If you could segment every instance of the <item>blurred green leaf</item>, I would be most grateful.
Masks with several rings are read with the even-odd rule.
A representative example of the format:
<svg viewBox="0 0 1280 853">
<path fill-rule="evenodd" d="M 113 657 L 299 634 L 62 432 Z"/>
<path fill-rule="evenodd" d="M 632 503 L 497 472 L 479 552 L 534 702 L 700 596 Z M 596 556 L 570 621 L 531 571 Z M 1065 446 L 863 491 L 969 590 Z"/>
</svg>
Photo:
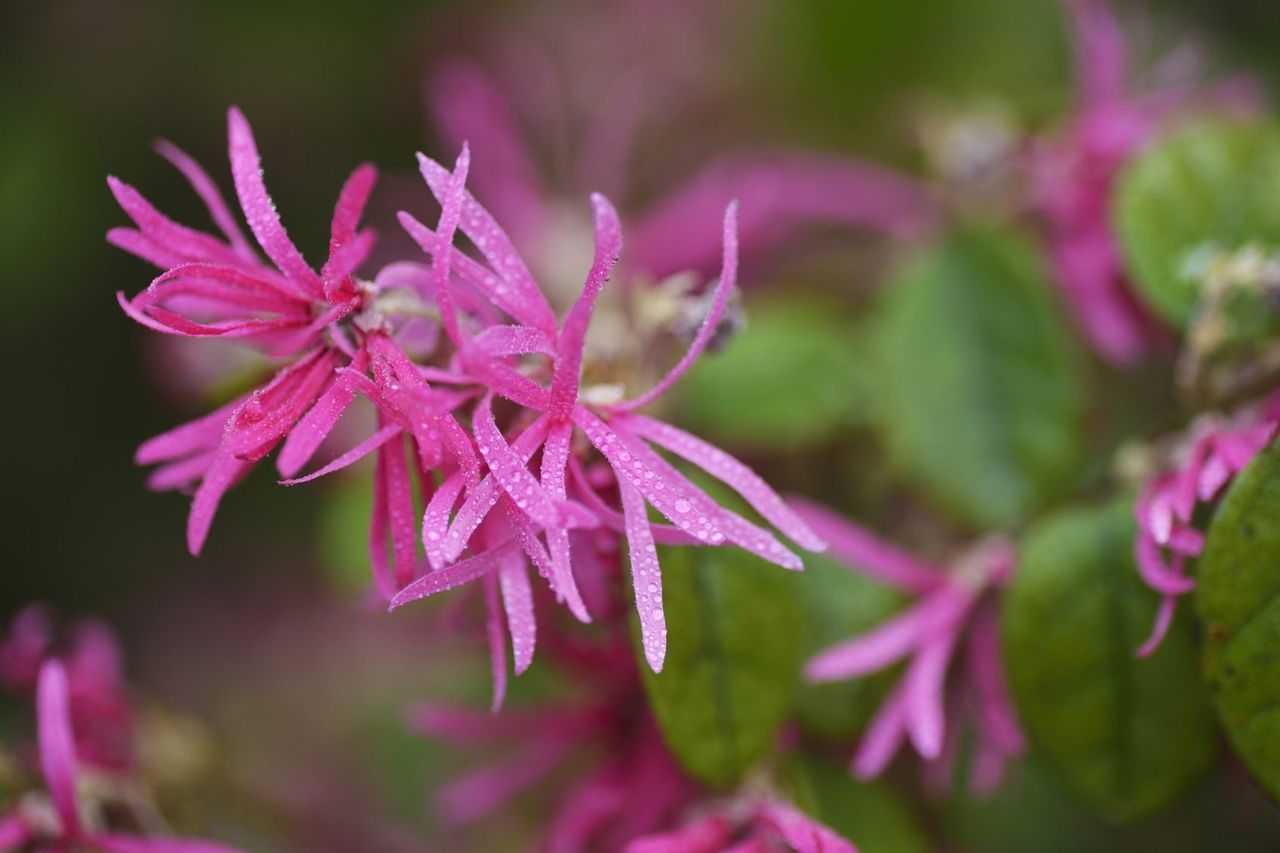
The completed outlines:
<svg viewBox="0 0 1280 853">
<path fill-rule="evenodd" d="M 1255 459 L 1231 486 L 1212 523 L 1201 561 L 1197 598 L 1205 630 L 1203 641 L 1205 679 L 1235 751 L 1273 797 L 1280 796 L 1280 573 L 1280 447 L 1274 445 Z"/>
<path fill-rule="evenodd" d="M 1190 320 L 1198 301 L 1199 279 L 1188 267 L 1199 250 L 1233 251 L 1250 242 L 1280 248 L 1280 167 L 1280 131 L 1273 123 L 1244 123 L 1220 121 L 1190 126 L 1155 145 L 1127 168 L 1120 180 L 1114 201 L 1116 222 L 1128 265 L 1144 299 L 1167 320 L 1181 328 Z"/>
<path fill-rule="evenodd" d="M 782 769 L 782 781 L 795 805 L 855 844 L 859 853 L 925 853 L 932 848 L 918 818 L 905 800 L 883 782 L 864 783 L 854 780 L 847 770 L 811 756 L 797 755 L 787 760 Z"/>
<path fill-rule="evenodd" d="M 1211 766 L 1217 740 L 1207 699 L 1198 677 L 1195 654 L 1188 623 L 1177 619 L 1159 650 L 1146 661 L 1133 653 L 1151 630 L 1157 598 L 1139 580 L 1131 557 L 1135 528 L 1129 503 L 1123 498 L 1103 507 L 1063 511 L 1036 525 L 1023 542 L 1021 567 L 1003 603 L 1003 642 L 1010 683 L 1021 719 L 1039 757 L 1068 790 L 1104 819 L 1121 822 L 1147 817 L 1174 803 Z"/>
<path fill-rule="evenodd" d="M 372 502 L 372 478 L 367 476 L 356 478 L 335 478 L 323 495 L 320 521 L 318 559 L 327 576 L 340 591 L 354 594 L 366 591 L 371 581 L 368 542 L 369 521 Z"/>
<path fill-rule="evenodd" d="M 701 360 L 680 386 L 679 404 L 683 422 L 700 434 L 734 445 L 770 448 L 791 448 L 825 441 L 865 417 L 867 379 L 856 327 L 838 306 L 790 300 L 748 305 L 746 331 L 737 335 L 723 351 Z"/>
<path fill-rule="evenodd" d="M 964 521 L 979 527 L 1009 527 L 1024 519 L 1028 512 L 1059 491 L 1077 472 L 1081 448 L 1082 389 L 1078 372 L 1079 362 L 1057 309 L 1048 297 L 1048 285 L 1033 250 L 1021 239 L 981 232 L 960 233 L 905 266 L 890 281 L 878 311 L 879 413 L 883 435 L 897 466 L 931 496 Z"/>
<path fill-rule="evenodd" d="M 801 614 L 784 571 L 736 548 L 661 548 L 668 647 L 663 673 L 654 674 L 637 651 L 648 698 L 668 745 L 685 769 L 698 780 L 717 787 L 730 787 L 771 745 L 776 731 L 793 703 L 800 664 Z"/>
<path fill-rule="evenodd" d="M 819 555 L 807 554 L 805 558 L 805 570 L 791 577 L 804 617 L 803 658 L 808 658 L 822 649 L 879 625 L 900 609 L 906 599 L 903 593 Z M 802 684 L 795 699 L 801 725 L 818 736 L 833 739 L 851 738 L 865 726 L 895 677 L 893 668 L 862 678 L 818 685 Z"/>
</svg>

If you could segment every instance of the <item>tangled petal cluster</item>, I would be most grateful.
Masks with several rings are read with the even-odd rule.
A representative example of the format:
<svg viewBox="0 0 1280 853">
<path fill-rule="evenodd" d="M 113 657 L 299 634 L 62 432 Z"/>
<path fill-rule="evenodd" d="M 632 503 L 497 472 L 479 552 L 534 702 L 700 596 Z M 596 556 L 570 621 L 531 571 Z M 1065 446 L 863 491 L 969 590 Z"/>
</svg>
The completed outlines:
<svg viewBox="0 0 1280 853">
<path fill-rule="evenodd" d="M 821 651 L 806 664 L 805 675 L 810 682 L 823 683 L 861 677 L 908 658 L 907 668 L 871 722 L 854 756 L 852 770 L 861 778 L 874 778 L 885 769 L 902 744 L 908 739 L 922 758 L 948 770 L 959 737 L 954 712 L 949 726 L 945 710 L 948 672 L 963 645 L 962 677 L 955 678 L 956 700 L 961 703 L 977 732 L 971 782 L 975 791 L 992 791 L 1000 781 L 1006 759 L 1022 754 L 1026 746 L 1008 691 L 1001 660 L 996 592 L 1010 580 L 1016 568 L 1012 545 L 1001 538 L 980 542 L 948 571 L 928 565 L 822 507 L 796 501 L 797 512 L 830 543 L 832 554 L 853 569 L 918 597 L 913 605 L 876 629 Z"/>
<path fill-rule="evenodd" d="M 1195 580 L 1186 574 L 1187 560 L 1199 556 L 1205 544 L 1204 533 L 1196 527 L 1194 515 L 1198 505 L 1214 501 L 1241 470 L 1273 440 L 1280 425 L 1280 395 L 1274 395 L 1257 408 L 1245 410 L 1231 419 L 1204 415 L 1193 426 L 1187 439 L 1178 449 L 1170 467 L 1152 476 L 1143 488 L 1134 507 L 1138 530 L 1134 546 L 1135 561 L 1142 580 L 1161 597 L 1151 634 L 1136 652 L 1141 657 L 1149 657 L 1160 646 L 1173 620 L 1178 598 L 1195 588 Z"/>
<path fill-rule="evenodd" d="M 490 640 L 501 641 L 503 610 L 518 674 L 530 664 L 536 637 L 529 563 L 577 619 L 590 621 L 571 559 L 570 532 L 604 527 L 626 537 L 647 662 L 659 671 L 667 648 L 656 544 L 737 545 L 787 569 L 801 569 L 801 560 L 766 529 L 717 504 L 654 448 L 665 450 L 730 485 L 766 520 L 805 549 L 822 549 L 823 543 L 749 467 L 696 437 L 637 412 L 670 389 L 703 353 L 720 323 L 738 272 L 737 204 L 728 205 L 721 227 L 722 261 L 709 309 L 687 351 L 657 384 L 632 399 L 599 403 L 581 387 L 584 343 L 595 304 L 623 249 L 620 220 L 607 198 L 593 195 L 595 251 L 581 294 L 560 322 L 506 233 L 465 187 L 471 159 L 466 145 L 452 170 L 420 154 L 420 171 L 442 211 L 434 229 L 403 212 L 399 222 L 432 261 L 391 264 L 369 281 L 356 277 L 375 241 L 358 223 L 376 178 L 370 166 L 358 168 L 342 189 L 334 212 L 328 260 L 317 273 L 289 239 L 263 184 L 258 152 L 246 119 L 234 107 L 229 114 L 229 151 L 236 192 L 249 229 L 271 263 L 260 260 L 240 233 L 211 179 L 183 154 L 165 143 L 159 150 L 187 176 L 222 232 L 221 238 L 181 226 L 164 217 L 129 186 L 113 178 L 110 187 L 137 228 L 112 230 L 109 240 L 166 270 L 144 291 L 120 304 L 138 323 L 170 335 L 235 337 L 289 361 L 265 384 L 217 411 L 146 442 L 138 451 L 137 462 L 158 465 L 149 482 L 160 489 L 195 487 L 187 543 L 198 553 L 224 494 L 277 446 L 277 468 L 287 484 L 309 481 L 377 453 L 369 554 L 376 587 L 392 608 L 475 580 L 482 584 L 491 609 Z M 355 446 L 303 477 L 300 473 L 358 397 L 373 405 L 378 428 Z M 442 342 L 426 360 L 411 359 L 400 339 L 409 322 L 433 322 Z M 476 258 L 453 247 L 458 231 L 475 246 Z M 505 678 L 505 657 L 495 653 L 495 684 Z M 650 523 L 646 506 L 654 507 L 670 524 Z M 415 507 L 415 485 L 426 507 L 419 523 Z"/>
<path fill-rule="evenodd" d="M 655 834 L 636 839 L 625 847 L 626 853 L 729 853 L 733 851 L 771 851 L 780 843 L 797 853 L 857 853 L 856 847 L 828 827 L 786 803 L 772 798 L 758 798 L 750 802 L 735 804 L 732 814 L 717 812 L 699 819 L 677 830 Z"/>
</svg>

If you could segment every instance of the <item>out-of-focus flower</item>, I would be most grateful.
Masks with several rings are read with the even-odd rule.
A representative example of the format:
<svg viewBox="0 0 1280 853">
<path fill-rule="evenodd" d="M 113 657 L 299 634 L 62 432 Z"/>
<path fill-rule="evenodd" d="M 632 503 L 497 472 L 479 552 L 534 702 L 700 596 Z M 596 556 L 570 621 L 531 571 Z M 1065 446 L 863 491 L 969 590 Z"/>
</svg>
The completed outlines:
<svg viewBox="0 0 1280 853">
<path fill-rule="evenodd" d="M 1151 84 L 1142 90 L 1133 86 L 1123 34 L 1105 0 L 1061 0 L 1072 30 L 1077 84 L 1076 110 L 1059 131 L 1034 143 L 1029 164 L 1033 204 L 1043 216 L 1058 281 L 1083 331 L 1103 357 L 1117 364 L 1133 363 L 1164 335 L 1157 321 L 1143 308 L 1132 291 L 1111 226 L 1110 203 L 1114 181 L 1125 164 L 1173 120 L 1198 112 L 1249 111 L 1260 101 L 1253 83 L 1245 78 L 1233 78 L 1208 88 L 1194 84 L 1199 68 L 1194 56 L 1186 50 L 1171 54 L 1151 75 Z"/>
<path fill-rule="evenodd" d="M 625 846 L 626 853 L 742 853 L 746 851 L 771 851 L 780 843 L 796 853 L 856 853 L 855 846 L 828 827 L 786 803 L 773 798 L 758 797 L 732 804 L 731 808 L 707 815 L 679 829 L 638 838 Z"/>
<path fill-rule="evenodd" d="M 435 792 L 439 812 L 451 825 L 478 823 L 507 805 L 514 797 L 536 791 L 550 792 L 551 800 L 542 847 L 555 853 L 592 849 L 616 850 L 635 837 L 665 827 L 697 792 L 697 787 L 675 764 L 645 706 L 640 679 L 625 633 L 613 633 L 602 646 L 559 632 L 551 636 L 552 655 L 590 691 L 578 700 L 557 706 L 510 710 L 499 716 L 426 702 L 409 710 L 409 725 L 417 732 L 470 749 L 498 747 L 510 752 L 496 762 L 467 772 Z M 615 624 L 625 632 L 625 616 Z M 566 771 L 581 774 L 565 779 Z"/>
<path fill-rule="evenodd" d="M 1194 589 L 1195 581 L 1185 573 L 1187 559 L 1198 557 L 1204 546 L 1204 534 L 1195 527 L 1193 517 L 1198 504 L 1215 500 L 1238 473 L 1273 440 L 1280 425 L 1280 395 L 1274 395 L 1260 406 L 1246 409 L 1229 419 L 1214 415 L 1201 415 L 1172 453 L 1168 465 L 1148 479 L 1134 506 L 1138 529 L 1134 547 L 1135 562 L 1142 580 L 1161 597 L 1152 633 L 1136 652 L 1141 657 L 1148 657 L 1160 646 L 1172 622 L 1178 598 Z"/>
<path fill-rule="evenodd" d="M 961 703 L 975 730 L 977 750 L 972 763 L 971 785 L 980 792 L 990 791 L 1000 782 L 1006 758 L 1021 754 L 1026 745 L 1008 693 L 1001 660 L 995 593 L 1008 582 L 1016 568 L 1013 547 L 1003 539 L 987 539 L 970 550 L 948 570 L 934 568 L 820 506 L 796 501 L 795 510 L 829 543 L 833 555 L 853 569 L 919 597 L 913 605 L 878 628 L 820 652 L 805 665 L 805 677 L 816 684 L 864 676 L 907 658 L 907 668 L 869 725 L 853 759 L 852 770 L 861 779 L 879 775 L 908 738 L 923 759 L 935 763 L 948 758 L 948 745 L 955 745 L 957 721 L 954 706 L 949 722 L 944 709 L 948 672 L 955 669 L 953 699 Z M 964 658 L 953 667 L 953 661 L 963 645 Z"/>
<path fill-rule="evenodd" d="M 47 796 L 28 795 L 6 816 L 0 819 L 0 849 L 10 850 L 33 844 L 42 849 L 90 849 L 116 853 L 229 853 L 233 849 L 210 841 L 111 832 L 101 828 L 103 816 L 90 811 L 77 789 L 79 773 L 76 743 L 72 728 L 72 697 L 66 667 L 56 659 L 48 659 L 40 666 L 37 684 L 37 716 L 40 766 L 46 784 Z"/>
<path fill-rule="evenodd" d="M 461 475 L 446 478 L 426 509 L 423 534 L 427 557 L 436 569 L 403 589 L 391 602 L 394 607 L 492 573 L 505 577 L 507 555 L 522 549 L 579 618 L 586 616 L 569 563 L 568 532 L 582 523 L 567 500 L 569 473 L 574 473 L 574 496 L 594 514 L 592 522 L 614 527 L 627 536 L 646 658 L 655 671 L 661 669 L 666 646 L 656 540 L 717 545 L 732 543 L 787 568 L 801 569 L 800 560 L 768 532 L 718 504 L 651 448 L 649 442 L 684 458 L 737 490 L 762 516 L 802 546 L 819 550 L 823 542 L 745 465 L 695 437 L 666 424 L 635 413 L 673 385 L 702 354 L 721 319 L 737 273 L 736 204 L 726 210 L 723 227 L 723 262 L 710 309 L 687 352 L 660 382 L 636 398 L 599 403 L 580 388 L 584 342 L 595 303 L 621 251 L 621 230 L 614 207 L 601 195 L 592 196 L 597 249 L 582 292 L 556 331 L 545 299 L 494 219 L 463 187 L 470 156 L 465 146 L 453 173 L 428 158 L 419 157 L 423 175 L 442 207 L 441 227 L 436 233 L 406 213 L 400 222 L 433 259 L 434 281 L 444 327 L 455 345 L 461 367 L 487 388 L 471 419 L 475 438 L 490 473 L 462 502 L 450 523 L 451 510 L 461 495 Z M 471 339 L 458 324 L 451 308 L 450 249 L 454 227 L 459 225 L 490 263 L 491 271 L 459 255 L 455 262 L 464 282 L 490 287 L 514 316 L 529 318 L 530 326 L 492 326 Z M 611 471 L 623 512 L 610 508 L 583 475 L 573 444 L 575 427 L 603 457 Z M 455 562 L 494 507 L 502 504 L 502 523 L 514 528 L 505 547 L 494 543 L 466 560 Z M 502 360 L 506 357 L 530 354 L 549 357 L 550 387 L 537 384 Z M 515 419 L 523 429 L 510 444 L 492 417 L 493 396 L 505 397 L 523 410 Z M 508 600 L 508 621 L 516 644 L 532 650 L 534 620 L 513 620 Z M 672 529 L 651 525 L 646 514 L 646 501 L 674 524 Z M 530 474 L 529 461 L 541 449 L 541 479 Z M 547 532 L 547 549 L 535 537 L 539 527 Z M 521 588 L 519 611 L 530 613 Z"/>
<path fill-rule="evenodd" d="M 653 282 L 690 270 L 712 273 L 721 250 L 716 217 L 728 197 L 742 201 L 742 241 L 753 253 L 778 251 L 798 228 L 817 224 L 868 228 L 894 236 L 913 236 L 930 227 L 939 212 L 929 191 L 913 179 L 851 157 L 784 150 L 730 153 L 709 158 L 677 185 L 663 175 L 659 193 L 639 209 L 638 158 L 650 137 L 670 136 L 673 125 L 695 129 L 705 114 L 697 105 L 711 93 L 728 100 L 719 84 L 728 10 L 742 11 L 736 4 L 704 3 L 569 2 L 539 7 L 536 20 L 505 24 L 489 36 L 490 51 L 478 56 L 453 55 L 437 62 L 428 75 L 428 107 L 448 142 L 457 146 L 468 140 L 478 155 L 476 194 L 504 221 L 517 244 L 544 277 L 564 267 L 556 257 L 587 242 L 586 223 L 572 214 L 571 202 L 591 190 L 601 190 L 620 202 L 627 215 L 631 237 L 628 264 L 635 273 Z"/>
<path fill-rule="evenodd" d="M 71 697 L 71 722 L 77 753 L 82 761 L 97 770 L 117 773 L 129 771 L 134 764 L 135 711 L 124 686 L 120 649 L 113 631 L 103 622 L 86 618 L 74 626 L 65 644 L 58 644 L 49 611 L 41 605 L 30 605 L 17 614 L 0 649 L 0 684 L 31 697 L 35 694 L 38 675 L 45 662 L 56 656 L 63 661 Z"/>
</svg>

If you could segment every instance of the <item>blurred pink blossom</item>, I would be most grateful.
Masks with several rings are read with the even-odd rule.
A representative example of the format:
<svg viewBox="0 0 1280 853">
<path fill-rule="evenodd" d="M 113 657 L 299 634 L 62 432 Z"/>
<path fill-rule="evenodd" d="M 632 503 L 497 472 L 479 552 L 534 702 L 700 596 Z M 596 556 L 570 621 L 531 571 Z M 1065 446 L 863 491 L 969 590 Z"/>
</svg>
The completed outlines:
<svg viewBox="0 0 1280 853">
<path fill-rule="evenodd" d="M 906 670 L 871 722 L 853 758 L 853 773 L 864 780 L 881 774 L 906 739 L 926 762 L 949 764 L 948 746 L 955 743 L 958 721 L 954 707 L 949 721 L 944 707 L 948 693 L 948 672 L 953 673 L 951 694 L 975 728 L 977 750 L 971 770 L 971 785 L 980 792 L 989 792 L 999 784 L 1006 759 L 1022 754 L 1026 745 L 1008 692 L 1001 659 L 996 595 L 1016 571 L 1012 545 L 1003 539 L 983 540 L 947 571 L 930 566 L 821 506 L 793 500 L 796 510 L 829 544 L 833 555 L 851 569 L 917 596 L 916 603 L 876 629 L 821 651 L 805 665 L 805 678 L 815 684 L 861 677 L 908 658 Z M 955 663 L 962 646 L 964 657 Z"/>
</svg>

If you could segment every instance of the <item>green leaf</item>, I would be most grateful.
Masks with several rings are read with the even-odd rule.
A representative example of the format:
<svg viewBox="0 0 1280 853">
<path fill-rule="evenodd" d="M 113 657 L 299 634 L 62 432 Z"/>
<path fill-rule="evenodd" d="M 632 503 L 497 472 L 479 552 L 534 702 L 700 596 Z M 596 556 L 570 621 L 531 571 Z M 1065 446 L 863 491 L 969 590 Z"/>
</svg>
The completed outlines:
<svg viewBox="0 0 1280 853">
<path fill-rule="evenodd" d="M 735 548 L 660 548 L 668 641 L 664 672 L 655 675 L 637 652 L 647 695 L 668 746 L 693 777 L 716 787 L 729 787 L 770 748 L 777 730 L 793 703 L 800 664 L 801 616 L 787 572 Z"/>
<path fill-rule="evenodd" d="M 318 559 L 328 578 L 339 590 L 353 594 L 364 591 L 370 583 L 368 532 L 372 498 L 372 477 L 358 479 L 335 478 L 321 500 Z"/>
<path fill-rule="evenodd" d="M 1244 470 L 1229 489 L 1211 525 L 1200 565 L 1197 601 L 1204 628 L 1204 674 L 1217 709 L 1235 752 L 1274 798 L 1280 796 L 1280 522 L 1280 445 L 1271 445 Z"/>
<path fill-rule="evenodd" d="M 1012 526 L 1073 479 L 1079 462 L 1083 405 L 1076 354 L 1061 322 L 1061 311 L 1049 300 L 1047 283 L 1033 251 L 1020 239 L 973 232 L 958 235 L 909 263 L 892 278 L 879 309 L 878 345 L 881 429 L 896 465 L 933 498 L 962 520 L 984 528 Z"/>
<path fill-rule="evenodd" d="M 746 330 L 736 336 L 723 351 L 702 359 L 678 387 L 681 421 L 702 436 L 736 446 L 792 449 L 828 440 L 864 417 L 866 373 L 854 326 L 838 305 L 788 300 L 748 305 Z"/>
<path fill-rule="evenodd" d="M 805 555 L 805 570 L 791 578 L 804 615 L 803 658 L 807 659 L 824 648 L 867 631 L 884 622 L 901 608 L 906 598 L 902 593 L 820 555 Z M 891 668 L 868 677 L 818 685 L 802 684 L 796 698 L 796 708 L 801 724 L 814 735 L 835 740 L 852 738 L 865 726 L 898 674 Z"/>
<path fill-rule="evenodd" d="M 859 853 L 925 853 L 932 849 L 921 823 L 907 802 L 883 782 L 863 783 L 852 778 L 846 769 L 808 755 L 796 755 L 786 760 L 781 772 L 783 785 L 796 806 L 855 844 Z"/>
<path fill-rule="evenodd" d="M 1102 507 L 1064 511 L 1037 525 L 1025 538 L 1020 569 L 1003 602 L 1003 643 L 1009 680 L 1020 717 L 1038 755 L 1066 789 L 1103 818 L 1123 823 L 1156 813 L 1179 798 L 1212 764 L 1216 741 L 1212 716 L 1198 673 L 1190 629 L 1185 620 L 1176 620 L 1160 649 L 1146 661 L 1133 654 L 1151 630 L 1157 598 L 1139 580 L 1131 557 L 1135 528 L 1129 503 L 1122 499 Z"/>
<path fill-rule="evenodd" d="M 1187 271 L 1198 250 L 1213 249 L 1232 251 L 1252 241 L 1273 248 L 1280 247 L 1280 135 L 1274 124 L 1218 121 L 1191 126 L 1161 141 L 1135 160 L 1121 176 L 1115 199 L 1115 220 L 1128 266 L 1144 299 L 1170 322 L 1182 328 L 1190 320 L 1199 299 L 1198 278 Z"/>
</svg>

